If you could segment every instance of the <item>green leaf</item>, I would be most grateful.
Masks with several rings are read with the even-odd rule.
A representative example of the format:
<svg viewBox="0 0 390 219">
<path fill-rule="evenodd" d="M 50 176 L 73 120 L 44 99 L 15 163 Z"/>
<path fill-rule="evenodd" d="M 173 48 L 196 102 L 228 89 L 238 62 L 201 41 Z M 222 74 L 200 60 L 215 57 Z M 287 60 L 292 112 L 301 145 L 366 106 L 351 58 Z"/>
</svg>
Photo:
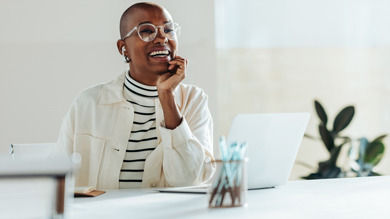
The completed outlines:
<svg viewBox="0 0 390 219">
<path fill-rule="evenodd" d="M 383 135 L 382 135 L 378 137 L 374 140 L 373 139 L 373 143 L 375 141 L 382 141 L 386 136 L 387 138 L 387 134 Z"/>
<path fill-rule="evenodd" d="M 375 166 L 376 165 L 379 163 L 383 155 L 385 147 L 383 143 L 380 141 L 372 141 L 368 146 L 366 150 L 365 158 L 364 159 L 364 163 L 369 163 Z"/>
<path fill-rule="evenodd" d="M 353 106 L 349 106 L 340 111 L 340 112 L 336 117 L 334 121 L 333 128 L 333 130 L 336 134 L 347 127 L 351 121 L 354 115 L 355 111 L 354 107 Z"/>
<path fill-rule="evenodd" d="M 321 125 L 320 123 L 319 128 L 319 132 L 321 136 L 321 138 L 329 152 L 331 152 L 334 147 L 334 140 L 331 134 L 322 123 Z"/>
<path fill-rule="evenodd" d="M 317 114 L 324 125 L 325 126 L 326 126 L 328 118 L 327 119 L 327 115 L 324 109 L 320 103 L 316 100 L 315 101 L 315 107 Z"/>
</svg>

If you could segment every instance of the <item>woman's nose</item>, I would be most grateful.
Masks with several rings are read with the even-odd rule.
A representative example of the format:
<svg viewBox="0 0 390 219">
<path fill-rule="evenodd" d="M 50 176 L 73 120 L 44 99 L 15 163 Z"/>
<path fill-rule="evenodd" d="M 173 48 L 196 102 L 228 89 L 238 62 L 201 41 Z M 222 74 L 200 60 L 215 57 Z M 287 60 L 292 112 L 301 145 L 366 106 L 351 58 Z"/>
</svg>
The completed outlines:
<svg viewBox="0 0 390 219">
<path fill-rule="evenodd" d="M 164 43 L 164 45 L 167 41 L 167 37 L 166 37 L 164 32 L 163 27 L 157 27 L 157 32 L 156 37 L 154 41 L 157 43 L 157 42 Z"/>
</svg>

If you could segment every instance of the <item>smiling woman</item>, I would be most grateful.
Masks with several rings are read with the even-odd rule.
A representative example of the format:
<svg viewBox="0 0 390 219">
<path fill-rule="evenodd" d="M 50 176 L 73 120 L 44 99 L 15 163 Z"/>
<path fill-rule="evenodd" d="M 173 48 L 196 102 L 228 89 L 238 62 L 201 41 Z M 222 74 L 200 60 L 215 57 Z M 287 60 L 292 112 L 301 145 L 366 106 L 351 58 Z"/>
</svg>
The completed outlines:
<svg viewBox="0 0 390 219">
<path fill-rule="evenodd" d="M 212 119 L 208 108 L 207 95 L 199 88 L 180 83 L 185 77 L 188 65 L 188 60 L 178 55 L 178 39 L 180 32 L 180 25 L 174 22 L 168 11 L 160 5 L 149 3 L 137 3 L 128 8 L 121 17 L 120 26 L 121 39 L 117 41 L 117 47 L 125 62 L 129 64 L 129 68 L 110 82 L 94 86 L 83 91 L 77 96 L 63 121 L 55 153 L 80 153 L 82 158 L 82 166 L 76 178 L 76 186 L 94 186 L 99 189 L 107 189 L 145 187 L 187 186 L 200 184 L 207 181 L 214 173 L 212 146 Z"/>
</svg>

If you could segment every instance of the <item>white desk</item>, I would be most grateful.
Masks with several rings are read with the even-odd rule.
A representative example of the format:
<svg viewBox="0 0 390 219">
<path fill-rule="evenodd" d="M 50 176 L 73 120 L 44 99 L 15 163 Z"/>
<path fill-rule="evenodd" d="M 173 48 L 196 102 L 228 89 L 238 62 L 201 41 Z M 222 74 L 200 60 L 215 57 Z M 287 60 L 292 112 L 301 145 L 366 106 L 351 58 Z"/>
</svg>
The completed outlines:
<svg viewBox="0 0 390 219">
<path fill-rule="evenodd" d="M 269 218 L 300 218 L 330 219 L 339 218 L 365 218 L 369 219 L 390 218 L 390 176 L 338 179 L 307 181 L 291 181 L 285 186 L 269 189 L 248 191 L 248 208 L 237 208 L 209 209 L 207 202 L 208 196 L 196 194 L 178 194 L 158 193 L 150 189 L 118 190 L 110 190 L 105 194 L 92 198 L 75 198 L 71 211 L 67 213 L 70 218 L 80 219 L 97 218 L 127 218 L 214 218 L 258 218 L 262 219 Z"/>
</svg>

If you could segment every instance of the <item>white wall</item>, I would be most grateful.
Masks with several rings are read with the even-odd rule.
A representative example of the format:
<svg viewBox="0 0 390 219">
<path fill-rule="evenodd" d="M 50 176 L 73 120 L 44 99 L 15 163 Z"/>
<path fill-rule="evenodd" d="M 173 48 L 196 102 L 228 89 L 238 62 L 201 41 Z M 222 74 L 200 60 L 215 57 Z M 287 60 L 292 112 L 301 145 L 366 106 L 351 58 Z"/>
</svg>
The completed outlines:
<svg viewBox="0 0 390 219">
<path fill-rule="evenodd" d="M 40 0 L 0 0 L 0 149 L 0 153 L 8 153 L 8 144 L 13 143 L 31 143 L 52 142 L 56 141 L 62 119 L 76 94 L 87 87 L 107 81 L 121 73 L 126 67 L 117 51 L 116 42 L 119 37 L 119 19 L 124 10 L 137 1 L 123 1 L 72 0 L 62 1 Z M 182 34 L 179 40 L 179 55 L 190 59 L 190 65 L 185 83 L 194 84 L 204 89 L 209 96 L 209 106 L 216 124 L 217 107 L 216 84 L 216 74 L 214 32 L 214 2 L 207 0 L 189 1 L 160 0 L 155 2 L 160 3 L 170 12 L 175 21 L 182 24 Z"/>
<path fill-rule="evenodd" d="M 355 117 L 342 134 L 354 138 L 367 137 L 370 141 L 382 134 L 389 135 L 384 141 L 386 148 L 383 159 L 378 165 L 376 171 L 386 175 L 390 174 L 390 0 L 250 0 L 216 0 L 216 37 L 218 68 L 219 125 L 221 134 L 227 134 L 233 117 L 240 113 L 311 112 L 311 117 L 306 133 L 319 137 L 318 130 L 319 119 L 314 109 L 313 101 L 317 99 L 323 104 L 328 114 L 330 130 L 334 119 L 341 109 L 349 105 L 354 105 L 356 109 Z M 329 155 L 322 142 L 304 138 L 296 159 L 318 169 L 318 162 L 328 159 Z M 294 165 L 290 179 L 297 179 L 314 171 L 301 165 Z M 347 170 L 348 162 L 346 153 L 349 145 L 347 145 L 340 156 L 339 165 Z"/>
<path fill-rule="evenodd" d="M 218 48 L 258 48 L 281 47 L 318 47 L 373 46 L 390 45 L 390 0 L 384 0 L 274 0 L 216 0 L 216 21 L 217 25 L 216 44 Z"/>
</svg>

